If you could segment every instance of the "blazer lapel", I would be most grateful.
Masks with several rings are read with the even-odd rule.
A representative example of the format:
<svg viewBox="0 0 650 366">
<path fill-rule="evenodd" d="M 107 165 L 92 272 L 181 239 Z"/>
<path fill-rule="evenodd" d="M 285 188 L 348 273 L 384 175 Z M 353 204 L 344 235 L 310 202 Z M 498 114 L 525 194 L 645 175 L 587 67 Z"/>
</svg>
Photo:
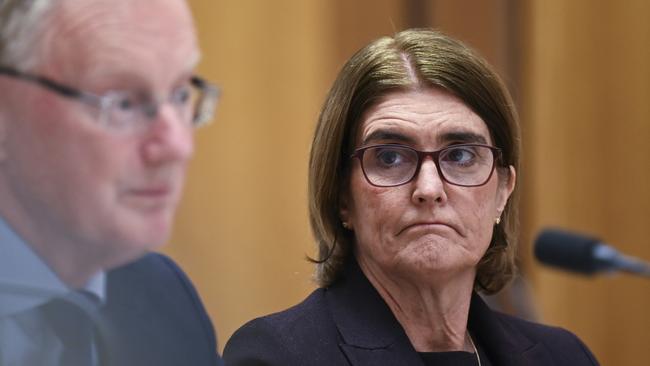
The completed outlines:
<svg viewBox="0 0 650 366">
<path fill-rule="evenodd" d="M 419 356 L 412 346 L 405 332 L 381 297 L 367 279 L 354 260 L 350 260 L 342 278 L 333 286 L 327 289 L 325 294 L 328 306 L 341 337 L 340 348 L 351 364 L 356 366 L 375 365 L 424 365 Z"/>
<path fill-rule="evenodd" d="M 513 366 L 532 365 L 546 366 L 554 364 L 553 358 L 543 344 L 530 339 L 511 324 L 500 319 L 485 303 L 478 294 L 473 293 L 470 308 L 468 327 L 476 336 L 492 363 L 496 365 Z"/>
</svg>

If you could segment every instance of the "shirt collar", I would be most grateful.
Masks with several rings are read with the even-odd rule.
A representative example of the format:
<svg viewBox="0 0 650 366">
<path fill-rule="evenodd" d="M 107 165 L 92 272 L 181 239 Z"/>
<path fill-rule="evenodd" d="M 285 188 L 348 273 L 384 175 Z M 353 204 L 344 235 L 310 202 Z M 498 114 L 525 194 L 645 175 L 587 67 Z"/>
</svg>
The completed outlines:
<svg viewBox="0 0 650 366">
<path fill-rule="evenodd" d="M 55 297 L 61 297 L 73 291 L 64 284 L 51 269 L 31 248 L 27 243 L 14 232 L 7 222 L 0 217 L 0 317 L 11 315 L 40 305 Z M 106 274 L 102 271 L 92 277 L 84 289 L 97 297 L 101 302 L 105 301 L 105 291 Z"/>
</svg>

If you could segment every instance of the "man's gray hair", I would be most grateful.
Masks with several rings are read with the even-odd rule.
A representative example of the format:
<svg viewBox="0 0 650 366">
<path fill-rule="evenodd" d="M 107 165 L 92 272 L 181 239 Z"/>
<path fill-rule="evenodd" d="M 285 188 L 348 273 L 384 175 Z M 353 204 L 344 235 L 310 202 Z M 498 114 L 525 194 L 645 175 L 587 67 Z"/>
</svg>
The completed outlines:
<svg viewBox="0 0 650 366">
<path fill-rule="evenodd" d="M 22 70 L 27 70 L 35 68 L 38 64 L 38 51 L 40 48 L 38 42 L 43 33 L 43 26 L 45 22 L 44 16 L 55 2 L 62 0 L 0 0 L 0 65 L 9 66 Z"/>
</svg>

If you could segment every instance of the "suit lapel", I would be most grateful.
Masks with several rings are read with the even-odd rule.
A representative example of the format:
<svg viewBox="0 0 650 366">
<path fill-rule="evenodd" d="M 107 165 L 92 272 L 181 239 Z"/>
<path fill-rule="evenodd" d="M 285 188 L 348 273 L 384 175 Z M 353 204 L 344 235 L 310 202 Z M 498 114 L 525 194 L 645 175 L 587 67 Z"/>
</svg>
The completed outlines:
<svg viewBox="0 0 650 366">
<path fill-rule="evenodd" d="M 423 365 L 423 362 L 412 346 L 405 332 L 383 300 L 361 271 L 355 261 L 351 260 L 348 264 L 342 278 L 333 286 L 325 290 L 327 304 L 341 337 L 340 348 L 351 364 L 355 366 L 376 365 Z"/>
<path fill-rule="evenodd" d="M 119 268 L 108 273 L 107 302 L 102 310 L 103 322 L 100 330 L 103 334 L 104 346 L 104 352 L 101 366 L 117 366 L 154 365 L 158 366 L 188 364 L 192 363 L 186 356 L 181 354 L 184 340 L 172 331 L 173 327 L 173 317 L 165 317 L 163 310 L 172 306 L 169 301 L 160 307 L 160 297 L 154 290 L 155 283 L 148 271 L 150 264 L 143 261 L 152 257 L 147 257 L 142 260 Z M 174 330 L 181 334 L 181 327 Z M 167 279 L 159 277 L 161 283 Z M 174 347 L 168 346 L 174 343 Z"/>
<path fill-rule="evenodd" d="M 536 342 L 530 339 L 516 328 L 513 324 L 504 320 L 504 315 L 498 315 L 488 307 L 478 294 L 473 293 L 470 308 L 468 326 L 483 347 L 493 364 L 507 366 L 536 365 L 545 366 L 554 364 L 553 359 L 543 343 Z"/>
</svg>

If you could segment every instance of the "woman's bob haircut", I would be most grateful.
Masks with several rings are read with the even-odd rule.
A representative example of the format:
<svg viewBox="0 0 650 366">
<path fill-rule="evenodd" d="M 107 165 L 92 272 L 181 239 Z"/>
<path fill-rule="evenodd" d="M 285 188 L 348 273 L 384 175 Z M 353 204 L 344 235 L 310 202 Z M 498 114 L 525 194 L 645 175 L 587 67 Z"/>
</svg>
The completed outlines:
<svg viewBox="0 0 650 366">
<path fill-rule="evenodd" d="M 391 37 L 381 37 L 360 50 L 344 65 L 332 87 L 321 111 L 312 144 L 309 165 L 308 191 L 310 223 L 318 248 L 318 257 L 312 261 L 316 263 L 316 280 L 320 286 L 330 286 L 342 272 L 345 261 L 353 254 L 354 233 L 344 228 L 340 219 L 339 210 L 341 200 L 349 186 L 350 153 L 352 153 L 362 114 L 371 106 L 389 93 L 424 88 L 441 88 L 459 98 L 485 122 L 496 147 L 502 149 L 502 156 L 498 164 L 499 179 L 510 179 L 508 166 L 519 169 L 519 133 L 518 118 L 510 96 L 502 81 L 485 60 L 463 44 L 437 31 L 426 29 L 413 29 L 400 32 Z M 509 282 L 516 270 L 515 259 L 517 227 L 517 189 L 515 188 L 502 214 L 502 221 L 495 226 L 489 247 L 477 267 L 475 289 L 487 294 L 495 293 Z"/>
</svg>

